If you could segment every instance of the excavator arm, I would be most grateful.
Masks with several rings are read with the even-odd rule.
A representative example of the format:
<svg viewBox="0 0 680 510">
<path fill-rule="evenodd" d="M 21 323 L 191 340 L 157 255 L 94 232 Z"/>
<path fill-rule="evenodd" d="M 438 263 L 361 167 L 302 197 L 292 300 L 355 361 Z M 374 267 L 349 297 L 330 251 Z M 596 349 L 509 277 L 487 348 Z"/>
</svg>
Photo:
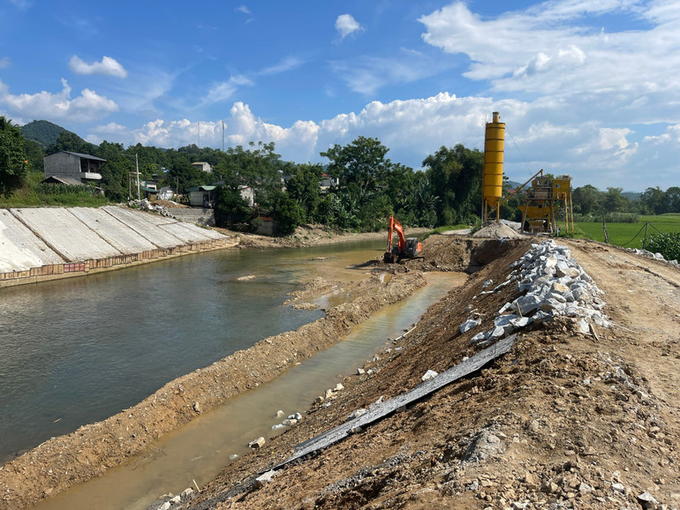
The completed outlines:
<svg viewBox="0 0 680 510">
<path fill-rule="evenodd" d="M 393 263 L 404 257 L 415 258 L 421 251 L 422 247 L 420 242 L 415 238 L 406 238 L 403 227 L 393 216 L 390 216 L 388 224 L 388 243 L 386 251 L 383 258 L 385 262 Z M 393 236 L 396 231 L 398 238 L 398 242 L 397 249 L 393 249 Z"/>
</svg>

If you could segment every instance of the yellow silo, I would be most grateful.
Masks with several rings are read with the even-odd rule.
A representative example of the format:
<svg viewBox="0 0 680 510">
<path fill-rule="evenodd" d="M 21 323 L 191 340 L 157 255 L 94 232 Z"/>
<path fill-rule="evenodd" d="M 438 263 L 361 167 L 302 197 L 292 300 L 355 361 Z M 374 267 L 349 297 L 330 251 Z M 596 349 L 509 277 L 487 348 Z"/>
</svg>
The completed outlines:
<svg viewBox="0 0 680 510">
<path fill-rule="evenodd" d="M 505 123 L 500 122 L 500 116 L 499 112 L 493 112 L 493 121 L 486 124 L 483 179 L 483 209 L 484 221 L 487 221 L 487 208 L 496 206 L 502 196 L 503 174 L 503 161 L 504 145 Z M 497 207 L 497 220 L 499 217 L 499 211 Z"/>
</svg>

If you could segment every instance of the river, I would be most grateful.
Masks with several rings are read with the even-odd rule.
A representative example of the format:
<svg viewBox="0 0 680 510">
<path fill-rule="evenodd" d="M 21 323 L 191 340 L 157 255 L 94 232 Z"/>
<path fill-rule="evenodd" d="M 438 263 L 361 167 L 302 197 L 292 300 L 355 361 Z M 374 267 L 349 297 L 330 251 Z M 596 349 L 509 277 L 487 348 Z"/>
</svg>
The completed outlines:
<svg viewBox="0 0 680 510">
<path fill-rule="evenodd" d="M 359 279 L 362 272 L 347 267 L 379 256 L 385 242 L 374 241 L 292 250 L 226 250 L 192 255 L 85 277 L 0 289 L 0 464 L 52 437 L 68 433 L 84 424 L 102 420 L 137 403 L 171 380 L 245 348 L 266 337 L 295 329 L 322 316 L 323 312 L 298 310 L 282 305 L 289 292 L 301 288 L 301 282 L 317 275 L 343 279 Z M 241 281 L 239 277 L 257 274 L 257 279 Z"/>
</svg>

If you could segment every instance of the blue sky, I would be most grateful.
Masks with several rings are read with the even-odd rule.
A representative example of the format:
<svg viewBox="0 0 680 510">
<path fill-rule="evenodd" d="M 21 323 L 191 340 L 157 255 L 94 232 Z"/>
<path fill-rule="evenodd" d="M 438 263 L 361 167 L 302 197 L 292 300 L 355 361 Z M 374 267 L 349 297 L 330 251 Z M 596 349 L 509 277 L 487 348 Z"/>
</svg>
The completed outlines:
<svg viewBox="0 0 680 510">
<path fill-rule="evenodd" d="M 224 122 L 225 146 L 272 140 L 284 160 L 324 162 L 319 153 L 335 143 L 345 145 L 359 136 L 377 137 L 388 147 L 391 160 L 419 169 L 423 159 L 443 145 L 483 149 L 484 123 L 497 110 L 506 124 L 506 175 L 521 182 L 539 170 L 573 176 L 573 186 L 619 187 L 636 192 L 651 186 L 680 186 L 680 3 L 675 0 L 557 0 L 545 2 L 364 0 L 232 1 L 79 1 L 0 0 L 0 113 L 21 125 L 37 118 L 52 121 L 91 141 L 178 147 L 195 143 L 220 149 Z"/>
</svg>

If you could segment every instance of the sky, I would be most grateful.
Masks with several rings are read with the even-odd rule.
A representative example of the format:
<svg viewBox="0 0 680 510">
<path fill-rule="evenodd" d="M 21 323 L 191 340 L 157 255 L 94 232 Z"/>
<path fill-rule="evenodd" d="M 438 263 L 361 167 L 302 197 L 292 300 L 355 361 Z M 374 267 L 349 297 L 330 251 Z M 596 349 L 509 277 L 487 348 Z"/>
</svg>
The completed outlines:
<svg viewBox="0 0 680 510">
<path fill-rule="evenodd" d="M 285 161 L 328 163 L 318 154 L 334 144 L 347 145 L 360 136 L 378 138 L 389 150 L 391 160 L 420 170 L 423 159 L 445 145 L 484 149 L 484 126 L 497 110 L 506 124 L 505 175 L 521 183 L 541 169 L 556 175 L 572 175 L 572 186 L 619 187 L 629 191 L 680 186 L 680 4 L 677 0 L 425 1 L 403 0 L 244 0 L 160 1 L 0 0 L 0 113 L 20 125 L 40 118 L 58 124 L 95 144 L 102 141 L 176 148 L 192 144 L 218 148 L 270 141 Z"/>
</svg>

